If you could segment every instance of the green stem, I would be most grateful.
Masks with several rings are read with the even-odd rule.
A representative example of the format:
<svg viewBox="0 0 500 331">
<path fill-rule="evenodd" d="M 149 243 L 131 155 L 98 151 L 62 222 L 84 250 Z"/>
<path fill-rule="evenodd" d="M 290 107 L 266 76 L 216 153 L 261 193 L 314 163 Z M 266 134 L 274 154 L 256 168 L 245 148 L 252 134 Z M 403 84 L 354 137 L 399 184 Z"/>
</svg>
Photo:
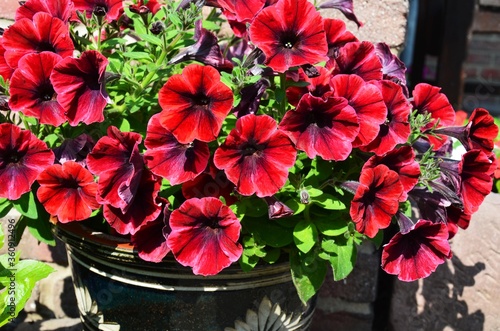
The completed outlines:
<svg viewBox="0 0 500 331">
<path fill-rule="evenodd" d="M 282 97 L 283 97 L 279 104 L 279 111 L 278 109 L 279 115 L 279 119 L 280 119 L 285 115 L 287 106 L 286 87 L 286 74 L 284 73 L 280 73 L 279 78 L 280 76 L 280 90 L 282 90 Z"/>
<path fill-rule="evenodd" d="M 164 61 L 167 55 L 177 43 L 183 36 L 183 33 L 179 33 L 172 41 L 169 45 L 163 48 L 161 53 L 155 64 L 158 69 Z M 157 71 L 158 70 L 153 70 L 155 71 L 150 71 L 144 78 L 140 86 L 140 88 L 138 88 L 134 94 L 134 97 L 138 97 L 151 82 Z"/>
</svg>

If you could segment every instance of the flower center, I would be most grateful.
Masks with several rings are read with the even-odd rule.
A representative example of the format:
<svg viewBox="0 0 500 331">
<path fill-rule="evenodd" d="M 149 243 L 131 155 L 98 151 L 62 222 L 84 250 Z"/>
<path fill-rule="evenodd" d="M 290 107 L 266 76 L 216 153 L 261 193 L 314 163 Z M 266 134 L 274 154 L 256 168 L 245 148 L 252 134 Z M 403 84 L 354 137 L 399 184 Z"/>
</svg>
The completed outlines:
<svg viewBox="0 0 500 331">
<path fill-rule="evenodd" d="M 198 95 L 194 95 L 192 99 L 194 105 L 203 109 L 208 110 L 210 102 L 210 98 L 207 96 L 203 94 L 196 94 Z"/>
<path fill-rule="evenodd" d="M 105 16 L 108 10 L 106 6 L 102 5 L 96 5 L 94 8 L 93 13 L 97 16 Z"/>
<path fill-rule="evenodd" d="M 56 53 L 56 51 L 54 47 L 51 43 L 47 42 L 41 42 L 37 45 L 36 50 L 38 52 L 48 51 L 51 52 Z"/>
<path fill-rule="evenodd" d="M 78 181 L 74 178 L 68 178 L 64 180 L 64 187 L 70 189 L 78 189 L 80 186 Z"/>
<path fill-rule="evenodd" d="M 23 156 L 23 155 L 15 151 L 14 151 L 9 152 L 11 153 L 7 152 L 3 159 L 5 160 L 5 165 L 12 164 L 16 164 L 20 162 L 22 160 Z"/>
<path fill-rule="evenodd" d="M 262 150 L 264 150 L 265 147 L 262 145 L 257 144 L 255 141 L 249 141 L 248 143 L 243 145 L 241 149 L 242 155 L 243 156 L 250 156 L 254 155 L 258 156 L 260 155 Z"/>
<path fill-rule="evenodd" d="M 42 101 L 50 101 L 55 99 L 55 92 L 52 85 L 51 86 L 50 82 L 46 82 L 40 86 L 38 91 L 39 97 Z"/>
<path fill-rule="evenodd" d="M 289 49 L 290 49 L 294 48 L 297 44 L 299 40 L 298 36 L 295 33 L 291 32 L 287 32 L 283 34 L 280 41 L 284 48 Z"/>
</svg>

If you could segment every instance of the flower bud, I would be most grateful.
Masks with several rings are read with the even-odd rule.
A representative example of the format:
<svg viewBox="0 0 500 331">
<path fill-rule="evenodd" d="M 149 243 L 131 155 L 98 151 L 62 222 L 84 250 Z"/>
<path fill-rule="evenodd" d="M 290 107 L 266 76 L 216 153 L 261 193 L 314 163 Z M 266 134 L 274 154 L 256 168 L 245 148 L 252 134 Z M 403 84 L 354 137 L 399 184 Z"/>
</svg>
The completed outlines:
<svg viewBox="0 0 500 331">
<path fill-rule="evenodd" d="M 161 21 L 157 21 L 153 23 L 150 29 L 151 33 L 155 34 L 153 35 L 157 35 L 159 34 L 163 31 L 165 30 L 165 24 Z"/>
<path fill-rule="evenodd" d="M 309 204 L 310 200 L 310 197 L 308 191 L 304 189 L 302 189 L 299 194 L 301 203 L 304 204 Z"/>
</svg>

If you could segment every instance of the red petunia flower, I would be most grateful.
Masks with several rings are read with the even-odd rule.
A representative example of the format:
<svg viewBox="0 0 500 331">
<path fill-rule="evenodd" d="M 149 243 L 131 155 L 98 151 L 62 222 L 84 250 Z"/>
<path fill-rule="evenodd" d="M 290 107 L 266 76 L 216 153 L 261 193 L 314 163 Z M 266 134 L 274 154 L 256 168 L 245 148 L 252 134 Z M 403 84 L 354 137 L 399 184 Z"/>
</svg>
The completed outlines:
<svg viewBox="0 0 500 331">
<path fill-rule="evenodd" d="M 103 111 L 106 105 L 110 100 L 105 90 L 105 73 L 108 61 L 103 55 L 96 51 L 84 51 L 79 58 L 66 58 L 59 62 L 54 68 L 50 78 L 57 95 L 57 100 L 63 108 L 71 126 L 75 126 L 82 122 L 86 124 L 90 124 L 104 121 Z"/>
<path fill-rule="evenodd" d="M 132 200 L 137 190 L 144 166 L 144 162 L 138 147 L 142 139 L 141 134 L 130 132 L 120 132 L 116 127 L 110 126 L 107 132 L 108 136 L 104 136 L 97 142 L 92 151 L 87 157 L 87 165 L 90 171 L 95 175 L 99 176 L 97 201 L 102 204 L 109 204 L 116 208 L 121 208 L 125 209 Z"/>
<path fill-rule="evenodd" d="M 176 185 L 193 179 L 206 169 L 209 160 L 210 152 L 207 143 L 195 140 L 194 142 L 186 144 L 180 144 L 171 132 L 160 124 L 160 114 L 155 114 L 150 120 L 148 124 L 145 145 L 147 149 L 144 155 L 145 162 L 154 174 L 165 178 L 169 180 L 171 185 Z"/>
<path fill-rule="evenodd" d="M 400 181 L 397 173 L 391 170 L 386 165 L 379 165 L 374 168 L 367 168 L 363 169 L 360 176 L 359 183 L 350 207 L 350 215 L 354 223 L 356 223 L 356 230 L 371 238 L 375 237 L 379 229 L 383 229 L 389 226 L 392 218 L 398 210 L 400 197 L 403 192 L 403 187 Z"/>
<path fill-rule="evenodd" d="M 495 160 L 493 156 L 489 156 L 479 149 L 475 149 L 469 151 L 462 155 L 462 159 L 458 165 L 458 171 L 461 182 L 460 194 L 464 204 L 464 212 L 467 214 L 472 214 L 477 211 L 486 196 L 491 192 L 493 183 L 493 175 L 496 168 Z"/>
<path fill-rule="evenodd" d="M 446 222 L 449 234 L 449 240 L 458 232 L 458 228 L 467 229 L 470 223 L 472 216 L 471 214 L 466 214 L 460 209 L 453 206 L 449 206 L 446 210 L 447 217 Z"/>
<path fill-rule="evenodd" d="M 192 143 L 195 139 L 206 142 L 214 141 L 218 135 L 224 120 L 231 109 L 233 101 L 233 95 L 231 89 L 221 82 L 220 75 L 216 69 L 210 66 L 202 66 L 198 64 L 190 64 L 183 69 L 182 73 L 171 76 L 159 92 L 159 103 L 163 110 L 160 114 L 161 124 L 171 132 L 181 144 Z"/>
<path fill-rule="evenodd" d="M 366 81 L 375 80 L 380 80 L 383 78 L 382 63 L 377 55 L 373 44 L 364 40 L 363 42 L 350 42 L 339 48 L 337 56 L 332 60 L 328 61 L 326 68 L 333 68 L 333 74 L 353 74 L 357 75 Z"/>
<path fill-rule="evenodd" d="M 12 76 L 9 89 L 10 96 L 9 107 L 15 111 L 20 111 L 25 115 L 37 118 L 41 124 L 49 124 L 54 126 L 58 126 L 66 121 L 64 110 L 57 101 L 55 92 L 50 79 L 51 72 L 55 65 L 62 59 L 59 55 L 49 52 L 27 54 L 19 61 L 19 65 Z"/>
<path fill-rule="evenodd" d="M 177 209 L 173 211 L 170 217 L 171 232 L 168 236 L 167 243 L 178 262 L 183 265 L 192 267 L 194 274 L 207 276 L 216 274 L 240 258 L 243 249 L 238 241 L 241 228 L 240 222 L 230 208 L 223 204 L 220 200 L 210 197 L 199 199 L 195 198 L 187 200 Z"/>
<path fill-rule="evenodd" d="M 452 254 L 448 240 L 448 233 L 446 224 L 440 223 L 435 223 L 425 220 L 419 220 L 407 234 L 397 233 L 383 249 L 382 256 L 382 267 L 387 273 L 397 275 L 399 280 L 404 281 L 412 281 L 426 277 L 436 270 L 437 266 L 443 263 L 450 258 Z"/>
<path fill-rule="evenodd" d="M 2 44 L 5 49 L 4 57 L 8 65 L 13 68 L 17 68 L 19 60 L 26 54 L 35 53 L 46 51 L 54 52 L 64 58 L 69 57 L 73 55 L 74 47 L 67 25 L 60 19 L 43 12 L 39 12 L 34 15 L 32 20 L 25 18 L 18 20 L 5 31 L 2 40 Z"/>
<path fill-rule="evenodd" d="M 1 41 L 3 40 L 1 38 L 0 41 L 0 76 L 5 80 L 9 80 L 12 75 L 14 71 L 14 69 L 9 66 L 6 61 L 5 58 L 4 53 L 5 55 L 5 49 L 2 45 Z"/>
<path fill-rule="evenodd" d="M 167 237 L 170 232 L 169 219 L 171 213 L 169 209 L 170 205 L 166 199 L 159 197 L 157 199 L 157 203 L 162 206 L 162 211 L 158 217 L 153 221 L 147 223 L 131 236 L 131 243 L 137 251 L 140 258 L 146 261 L 160 263 L 166 255 L 171 251 L 167 244 Z"/>
<path fill-rule="evenodd" d="M 70 0 L 58 0 L 54 1 L 48 0 L 28 0 L 16 10 L 15 16 L 15 20 L 18 21 L 24 18 L 32 20 L 34 15 L 39 12 L 44 12 L 49 14 L 53 17 L 59 18 L 61 20 L 66 23 L 70 20 L 72 14 L 73 8 L 73 2 Z"/>
<path fill-rule="evenodd" d="M 286 133 L 296 145 L 297 149 L 305 151 L 308 157 L 312 159 L 318 155 L 327 160 L 333 160 L 338 161 L 345 160 L 349 155 L 352 149 L 352 142 L 358 134 L 359 128 L 356 112 L 347 103 L 346 99 L 339 97 L 332 97 L 325 99 L 313 96 L 310 94 L 305 94 L 300 101 L 295 111 L 288 111 L 283 118 L 280 124 L 280 129 Z"/>
<path fill-rule="evenodd" d="M 465 148 L 467 150 L 476 149 L 480 149 L 485 153 L 489 155 L 493 151 L 494 145 L 494 141 L 498 135 L 499 129 L 495 123 L 493 118 L 485 108 L 476 108 L 472 113 L 467 124 L 463 126 L 453 127 L 445 127 L 435 130 L 435 133 L 442 134 L 453 137 L 459 140 Z"/>
<path fill-rule="evenodd" d="M 218 0 L 217 2 L 222 10 L 222 12 L 226 17 L 236 36 L 242 38 L 246 36 L 246 24 L 251 22 L 257 13 L 260 12 L 266 3 L 266 0 L 255 0 L 251 1 L 241 0 Z"/>
<path fill-rule="evenodd" d="M 205 172 L 202 173 L 192 180 L 182 184 L 182 194 L 186 199 L 195 198 L 212 197 L 219 198 L 222 196 L 225 200 L 227 206 L 231 205 L 238 200 L 236 196 L 232 194 L 235 188 L 234 184 L 228 180 L 224 172 L 218 169 L 210 162 Z"/>
<path fill-rule="evenodd" d="M 76 162 L 68 161 L 63 164 L 55 164 L 45 169 L 37 178 L 40 187 L 37 191 L 37 197 L 48 213 L 57 217 L 58 221 L 62 223 L 84 220 L 91 216 L 92 210 L 98 209 L 100 206 L 96 200 L 97 186 L 91 173 Z"/>
<path fill-rule="evenodd" d="M 387 118 L 387 106 L 385 105 L 383 96 L 379 89 L 375 86 L 364 82 L 362 78 L 356 75 L 337 75 L 331 78 L 331 84 L 333 88 L 335 96 L 347 98 L 349 104 L 356 112 L 358 119 L 360 128 L 358 136 L 353 143 L 353 147 L 358 147 L 367 145 L 376 138 L 380 130 L 380 125 L 384 124 Z"/>
<path fill-rule="evenodd" d="M 97 16 L 105 16 L 108 22 L 117 21 L 123 13 L 123 0 L 73 0 L 74 6 L 74 11 L 86 12 L 86 17 L 91 18 L 93 13 Z"/>
<path fill-rule="evenodd" d="M 327 60 L 328 45 L 326 39 L 321 15 L 316 10 L 313 4 L 306 0 L 279 0 L 275 5 L 264 8 L 254 19 L 250 26 L 249 31 L 250 38 L 253 43 L 264 52 L 268 66 L 278 72 L 283 72 L 291 67 L 298 66 L 305 64 L 315 64 L 322 61 Z"/>
<path fill-rule="evenodd" d="M 31 186 L 39 174 L 54 162 L 54 155 L 44 142 L 40 140 L 28 130 L 22 130 L 18 127 L 9 123 L 2 123 L 0 126 L 0 198 L 6 198 L 10 200 L 17 200 L 23 194 L 31 190 Z"/>
<path fill-rule="evenodd" d="M 338 49 L 344 45 L 349 42 L 357 42 L 358 40 L 351 32 L 346 29 L 345 23 L 341 20 L 328 18 L 324 18 L 324 27 L 326 35 L 328 46 L 328 57 L 335 57 L 338 53 Z"/>
<path fill-rule="evenodd" d="M 379 88 L 382 93 L 388 112 L 387 119 L 384 123 L 380 125 L 380 130 L 377 136 L 372 142 L 365 146 L 360 147 L 360 150 L 372 152 L 378 155 L 382 155 L 392 150 L 396 145 L 406 143 L 411 132 L 409 120 L 411 109 L 411 105 L 403 93 L 401 86 L 388 80 L 374 81 L 373 84 Z"/>
<path fill-rule="evenodd" d="M 399 179 L 403 187 L 403 193 L 401 196 L 400 201 L 405 201 L 407 198 L 407 193 L 413 189 L 418 182 L 421 173 L 419 164 L 416 160 L 415 153 L 411 146 L 404 146 L 388 152 L 388 153 L 383 156 L 371 156 L 363 166 L 363 168 L 373 168 L 380 164 L 386 165 L 390 170 L 394 171 L 399 175 Z"/>
<path fill-rule="evenodd" d="M 277 129 L 277 125 L 274 119 L 267 115 L 257 115 L 249 114 L 238 119 L 235 127 L 230 133 L 226 140 L 216 151 L 214 157 L 214 163 L 217 168 L 224 170 L 229 180 L 235 184 L 238 192 L 243 195 L 251 195 L 255 193 L 260 197 L 271 196 L 278 192 L 286 182 L 288 175 L 288 169 L 294 165 L 296 156 L 296 150 L 287 135 Z"/>
<path fill-rule="evenodd" d="M 141 176 L 137 183 L 137 187 L 133 195 L 124 208 L 117 208 L 109 204 L 104 204 L 103 209 L 103 215 L 109 225 L 119 233 L 124 235 L 129 234 L 133 235 L 149 222 L 153 222 L 161 214 L 162 208 L 156 202 L 157 197 L 161 187 L 161 179 L 146 169 L 140 172 Z"/>
<path fill-rule="evenodd" d="M 412 103 L 414 108 L 421 114 L 430 114 L 432 120 L 426 126 L 422 128 L 422 133 L 432 128 L 436 125 L 439 128 L 453 125 L 455 120 L 455 111 L 445 95 L 439 92 L 441 89 L 425 83 L 421 83 L 416 85 L 413 91 L 413 99 Z M 434 145 L 434 150 L 439 149 L 447 140 L 446 136 L 439 135 L 439 138 L 429 135 L 427 137 L 430 143 Z"/>
<path fill-rule="evenodd" d="M 319 97 L 325 98 L 329 97 L 333 93 L 332 88 L 330 85 L 330 81 L 332 77 L 331 71 L 323 67 L 315 67 L 318 71 L 319 75 L 317 77 L 309 78 L 301 67 L 298 71 L 298 81 L 308 83 L 308 86 L 293 86 L 289 87 L 286 91 L 287 101 L 296 107 L 300 100 L 303 95 L 309 93 L 314 96 Z"/>
</svg>

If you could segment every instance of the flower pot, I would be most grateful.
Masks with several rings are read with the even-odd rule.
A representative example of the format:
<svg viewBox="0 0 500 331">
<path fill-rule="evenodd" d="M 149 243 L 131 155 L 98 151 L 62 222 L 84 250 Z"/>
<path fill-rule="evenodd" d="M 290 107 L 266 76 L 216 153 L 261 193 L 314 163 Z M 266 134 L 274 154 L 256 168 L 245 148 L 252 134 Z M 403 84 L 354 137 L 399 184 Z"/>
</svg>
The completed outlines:
<svg viewBox="0 0 500 331">
<path fill-rule="evenodd" d="M 55 234 L 66 243 L 80 314 L 85 330 L 131 330 L 208 331 L 239 330 L 235 325 L 249 325 L 243 330 L 308 330 L 315 307 L 315 299 L 306 305 L 301 304 L 292 281 L 288 262 L 259 266 L 249 272 L 243 272 L 238 265 L 232 265 L 216 276 L 206 277 L 193 275 L 191 269 L 181 266 L 172 258 L 159 263 L 152 263 L 141 260 L 133 250 L 131 245 L 121 238 L 93 232 L 81 223 L 71 223 L 56 226 Z"/>
</svg>

